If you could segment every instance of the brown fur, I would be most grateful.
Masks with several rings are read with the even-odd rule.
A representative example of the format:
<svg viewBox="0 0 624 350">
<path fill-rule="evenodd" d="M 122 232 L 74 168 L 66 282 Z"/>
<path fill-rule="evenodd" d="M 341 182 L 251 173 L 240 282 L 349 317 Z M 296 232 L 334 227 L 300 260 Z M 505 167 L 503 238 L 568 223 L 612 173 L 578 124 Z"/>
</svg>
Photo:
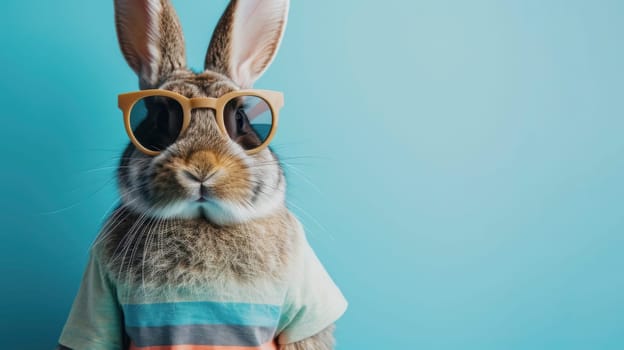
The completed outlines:
<svg viewBox="0 0 624 350">
<path fill-rule="evenodd" d="M 141 0 L 127 1 L 115 0 L 115 21 L 120 47 L 130 67 L 136 72 L 140 79 L 140 87 L 145 88 L 152 88 L 157 86 L 177 70 L 186 68 L 186 60 L 182 30 L 176 14 L 168 0 L 157 0 L 161 8 L 159 13 L 144 12 L 144 8 L 149 8 L 150 0 Z M 151 51 L 150 47 L 158 48 L 158 53 Z M 154 22 L 158 25 L 155 29 L 149 26 Z"/>
<path fill-rule="evenodd" d="M 230 36 L 232 29 L 232 25 L 234 13 L 237 1 L 233 0 L 228 5 L 215 28 L 205 59 L 205 69 L 208 70 L 217 71 L 223 74 L 228 74 L 229 66 L 229 54 L 231 45 Z"/>
<path fill-rule="evenodd" d="M 251 156 L 232 146 L 216 125 L 214 110 L 196 109 L 192 113 L 189 127 L 173 144 L 156 157 L 146 156 L 129 144 L 120 163 L 118 178 L 123 204 L 108 219 L 96 244 L 97 251 L 113 277 L 120 283 L 154 288 L 183 287 L 193 289 L 208 285 L 226 285 L 232 281 L 250 288 L 260 280 L 279 281 L 286 276 L 297 223 L 284 205 L 285 179 L 276 157 L 268 148 Z M 129 64 L 139 76 L 141 88 L 159 88 L 177 92 L 187 97 L 217 97 L 239 88 L 229 77 L 232 23 L 238 1 L 232 0 L 215 29 L 205 60 L 206 71 L 195 75 L 186 66 L 182 30 L 169 0 L 156 0 L 161 4 L 157 28 L 142 32 L 136 25 L 149 23 L 150 18 L 128 18 L 118 12 L 132 5 L 130 1 L 115 0 L 117 29 L 121 48 Z M 211 185 L 211 195 L 220 200 L 230 202 L 252 213 L 270 208 L 270 211 L 243 220 L 221 223 L 202 215 L 189 218 L 159 214 L 158 210 L 169 210 L 171 206 L 188 200 L 195 190 L 190 188 L 183 179 L 186 173 L 199 178 L 218 169 L 224 175 Z M 333 348 L 333 325 L 314 336 L 296 343 L 281 346 L 279 350 L 329 350 Z M 257 75 L 265 69 L 277 47 L 284 19 L 280 19 L 273 39 L 261 50 L 252 68 Z M 149 45 L 157 45 L 157 58 L 148 49 Z M 150 2 L 135 0 L 141 4 Z"/>
<path fill-rule="evenodd" d="M 240 3 L 246 0 L 231 0 L 216 27 L 205 58 L 205 69 L 219 72 L 231 76 L 234 72 L 230 70 L 237 68 L 231 66 L 233 58 L 232 55 L 232 40 L 233 24 L 236 10 Z M 251 61 L 249 68 L 253 76 L 259 76 L 266 69 L 278 47 L 284 24 L 286 19 L 280 16 L 276 16 L 273 18 L 266 18 L 271 23 L 263 29 L 268 30 L 272 39 L 270 40 L 261 41 L 262 45 Z"/>
<path fill-rule="evenodd" d="M 113 278 L 121 283 L 130 283 L 139 286 L 145 285 L 158 288 L 162 286 L 172 287 L 197 288 L 212 284 L 226 284 L 230 281 L 252 283 L 256 280 L 268 278 L 277 282 L 284 277 L 290 257 L 294 237 L 292 233 L 296 230 L 296 223 L 290 213 L 285 209 L 271 216 L 242 224 L 224 227 L 214 225 L 202 218 L 193 220 L 161 219 L 146 218 L 121 207 L 114 212 L 107 221 L 96 245 L 101 245 L 100 258 L 108 266 Z"/>
<path fill-rule="evenodd" d="M 160 20 L 160 47 L 163 48 L 161 60 L 159 67 L 159 72 L 158 76 L 161 77 L 161 81 L 167 79 L 169 75 L 177 70 L 185 67 L 186 63 L 185 46 L 183 38 L 182 29 L 177 16 L 171 4 L 168 0 L 161 0 L 163 11 Z"/>
</svg>

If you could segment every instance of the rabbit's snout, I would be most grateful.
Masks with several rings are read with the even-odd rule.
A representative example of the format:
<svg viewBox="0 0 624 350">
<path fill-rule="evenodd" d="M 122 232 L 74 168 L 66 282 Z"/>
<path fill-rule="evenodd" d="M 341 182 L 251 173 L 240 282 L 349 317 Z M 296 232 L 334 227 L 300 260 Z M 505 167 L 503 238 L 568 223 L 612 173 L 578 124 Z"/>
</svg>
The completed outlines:
<svg viewBox="0 0 624 350">
<path fill-rule="evenodd" d="M 193 153 L 188 157 L 186 169 L 183 169 L 184 174 L 193 181 L 203 183 L 216 174 L 223 165 L 221 160 L 216 155 L 214 152 L 207 150 L 201 150 Z"/>
<path fill-rule="evenodd" d="M 214 195 L 213 186 L 211 179 L 220 171 L 216 170 L 207 175 L 200 177 L 193 173 L 187 170 L 183 170 L 182 173 L 189 181 L 193 186 L 192 192 L 195 192 L 193 197 L 199 197 L 194 201 L 201 202 L 205 202 Z"/>
<path fill-rule="evenodd" d="M 222 161 L 218 158 L 214 152 L 207 150 L 201 150 L 193 153 L 187 160 L 186 164 L 180 165 L 178 176 L 181 184 L 188 189 L 191 194 L 191 199 L 195 201 L 204 202 L 214 195 L 214 187 L 218 179 L 222 174 L 224 165 Z"/>
<path fill-rule="evenodd" d="M 209 180 L 214 176 L 217 174 L 218 170 L 212 171 L 210 174 L 206 175 L 198 175 L 195 173 L 188 170 L 183 170 L 182 173 L 188 180 L 202 184 L 203 184 Z"/>
</svg>

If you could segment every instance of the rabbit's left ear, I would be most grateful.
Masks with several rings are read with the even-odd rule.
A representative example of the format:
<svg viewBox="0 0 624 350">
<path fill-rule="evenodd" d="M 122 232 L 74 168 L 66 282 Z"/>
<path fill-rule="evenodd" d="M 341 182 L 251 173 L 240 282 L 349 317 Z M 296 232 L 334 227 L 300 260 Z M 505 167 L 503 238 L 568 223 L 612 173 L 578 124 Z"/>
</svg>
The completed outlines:
<svg viewBox="0 0 624 350">
<path fill-rule="evenodd" d="M 242 88 L 250 88 L 268 67 L 276 54 L 283 35 L 286 24 L 289 4 L 289 0 L 232 0 L 229 4 L 217 25 L 210 43 L 205 60 L 205 69 L 219 72 L 228 76 Z"/>
<path fill-rule="evenodd" d="M 141 88 L 155 88 L 173 72 L 186 66 L 184 43 L 181 27 L 176 14 L 169 0 L 115 0 L 115 21 L 120 47 L 129 65 L 138 75 Z"/>
</svg>

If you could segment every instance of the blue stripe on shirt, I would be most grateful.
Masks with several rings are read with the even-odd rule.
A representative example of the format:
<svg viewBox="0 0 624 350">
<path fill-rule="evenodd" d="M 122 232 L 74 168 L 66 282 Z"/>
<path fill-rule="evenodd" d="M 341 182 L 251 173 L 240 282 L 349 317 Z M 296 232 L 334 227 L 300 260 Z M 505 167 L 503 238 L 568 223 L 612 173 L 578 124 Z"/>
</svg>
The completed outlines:
<svg viewBox="0 0 624 350">
<path fill-rule="evenodd" d="M 268 327 L 276 327 L 280 317 L 280 306 L 267 304 L 234 303 L 216 302 L 174 302 L 170 303 L 136 304 L 123 304 L 124 318 L 126 327 L 143 327 L 189 325 L 204 325 L 217 324 L 251 326 Z"/>
</svg>

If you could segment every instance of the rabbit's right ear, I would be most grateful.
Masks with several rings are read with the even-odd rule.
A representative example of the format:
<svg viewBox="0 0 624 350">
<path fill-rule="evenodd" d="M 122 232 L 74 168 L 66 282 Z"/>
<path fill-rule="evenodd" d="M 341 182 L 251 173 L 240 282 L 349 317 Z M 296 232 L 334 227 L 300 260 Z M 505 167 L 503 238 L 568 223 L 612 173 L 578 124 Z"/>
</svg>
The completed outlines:
<svg viewBox="0 0 624 350">
<path fill-rule="evenodd" d="M 205 69 L 219 72 L 228 76 L 242 88 L 250 88 L 271 63 L 277 51 L 283 35 L 287 19 L 289 0 L 231 0 L 214 31 L 205 60 Z"/>
<path fill-rule="evenodd" d="M 186 61 L 184 47 L 184 41 L 180 24 L 176 14 L 169 0 L 114 0 L 115 10 L 115 20 L 119 43 L 123 54 L 130 67 L 135 71 L 139 78 L 141 89 L 155 88 L 171 73 L 177 69 L 186 67 Z"/>
</svg>

